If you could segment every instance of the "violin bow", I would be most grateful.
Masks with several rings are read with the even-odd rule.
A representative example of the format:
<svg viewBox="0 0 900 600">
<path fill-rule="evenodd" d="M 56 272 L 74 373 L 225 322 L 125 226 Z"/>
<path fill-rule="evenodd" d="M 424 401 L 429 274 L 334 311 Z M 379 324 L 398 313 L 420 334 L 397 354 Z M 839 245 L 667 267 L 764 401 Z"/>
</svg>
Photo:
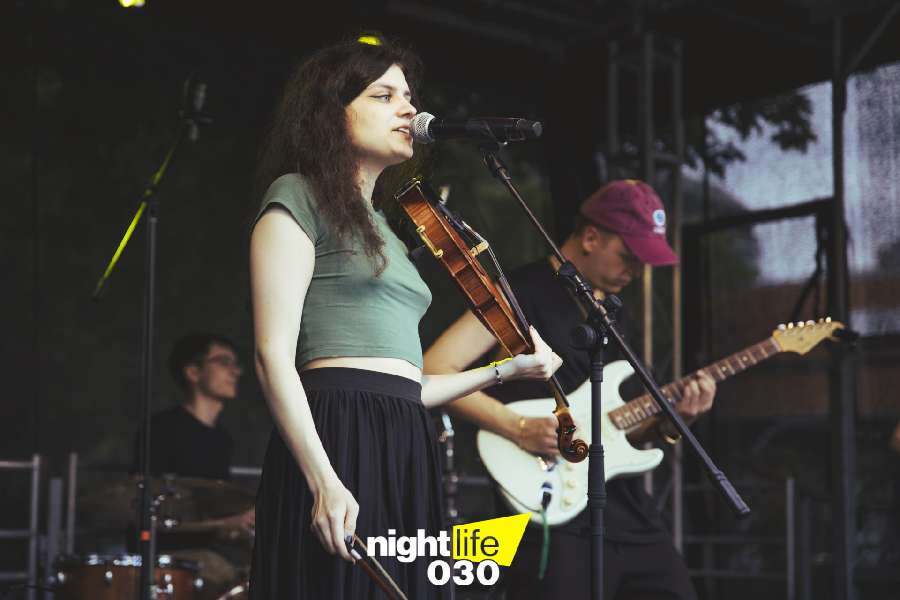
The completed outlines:
<svg viewBox="0 0 900 600">
<path fill-rule="evenodd" d="M 408 600 L 408 598 L 390 575 L 377 560 L 374 556 L 369 555 L 367 547 L 359 536 L 353 533 L 352 540 L 348 545 L 349 552 L 353 558 L 357 560 L 357 563 L 385 594 L 388 596 L 389 600 Z M 357 545 L 362 549 L 363 555 L 353 546 Z"/>
</svg>

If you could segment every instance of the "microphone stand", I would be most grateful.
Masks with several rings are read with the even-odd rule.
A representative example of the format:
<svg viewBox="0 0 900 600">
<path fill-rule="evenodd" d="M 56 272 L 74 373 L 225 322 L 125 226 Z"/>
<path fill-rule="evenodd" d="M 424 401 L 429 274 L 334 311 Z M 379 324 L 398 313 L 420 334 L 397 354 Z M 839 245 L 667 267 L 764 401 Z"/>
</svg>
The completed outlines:
<svg viewBox="0 0 900 600">
<path fill-rule="evenodd" d="M 484 162 L 493 176 L 500 180 L 520 205 L 561 265 L 557 272 L 563 284 L 573 291 L 575 296 L 586 311 L 587 320 L 573 331 L 573 339 L 577 347 L 587 349 L 591 355 L 591 410 L 592 442 L 589 449 L 588 484 L 588 502 L 591 513 L 591 599 L 603 600 L 603 560 L 604 514 L 607 499 L 605 482 L 604 457 L 601 436 L 602 401 L 602 374 L 604 363 L 604 348 L 611 339 L 634 369 L 644 386 L 702 463 L 708 477 L 737 516 L 743 518 L 750 514 L 750 509 L 725 475 L 713 462 L 681 418 L 666 399 L 644 365 L 620 334 L 614 323 L 614 314 L 623 304 L 616 295 L 609 295 L 602 304 L 595 298 L 592 288 L 571 262 L 567 260 L 527 205 L 512 182 L 507 168 L 497 155 L 503 144 L 485 127 L 485 139 L 480 144 Z"/>
<path fill-rule="evenodd" d="M 138 545 L 141 557 L 139 592 L 139 600 L 149 600 L 157 598 L 157 590 L 155 585 L 157 510 L 160 498 L 151 496 L 151 469 L 150 458 L 153 352 L 155 345 L 156 321 L 156 270 L 159 206 L 158 189 L 185 137 L 192 141 L 197 139 L 198 124 L 210 123 L 210 119 L 200 114 L 205 88 L 202 83 L 197 83 L 191 99 L 191 79 L 187 80 L 184 91 L 185 100 L 192 100 L 191 104 L 186 103 L 179 115 L 181 123 L 175 138 L 159 168 L 142 194 L 138 208 L 106 269 L 96 285 L 92 297 L 96 301 L 100 300 L 110 277 L 142 216 L 147 212 L 147 234 L 145 246 L 145 278 L 141 365 L 141 402 L 142 428 L 140 458 L 140 478 L 137 483 L 139 494 L 138 520 L 139 526 Z"/>
</svg>

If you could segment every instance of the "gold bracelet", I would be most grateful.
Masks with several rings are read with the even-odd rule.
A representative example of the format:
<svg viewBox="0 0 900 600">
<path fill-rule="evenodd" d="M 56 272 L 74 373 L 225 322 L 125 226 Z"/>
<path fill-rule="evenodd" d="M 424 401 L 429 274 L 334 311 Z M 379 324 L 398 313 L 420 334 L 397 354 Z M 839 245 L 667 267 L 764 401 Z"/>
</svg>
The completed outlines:
<svg viewBox="0 0 900 600">
<path fill-rule="evenodd" d="M 663 431 L 662 422 L 657 424 L 656 429 L 658 434 L 663 440 L 669 444 L 674 446 L 682 439 L 682 435 L 678 433 L 674 436 L 672 436 Z"/>
</svg>

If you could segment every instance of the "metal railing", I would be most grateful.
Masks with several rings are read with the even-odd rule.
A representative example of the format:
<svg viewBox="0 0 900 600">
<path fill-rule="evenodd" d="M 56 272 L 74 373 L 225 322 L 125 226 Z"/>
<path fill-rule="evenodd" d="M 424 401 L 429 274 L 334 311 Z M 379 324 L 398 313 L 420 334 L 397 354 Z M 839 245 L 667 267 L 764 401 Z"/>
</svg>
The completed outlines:
<svg viewBox="0 0 900 600">
<path fill-rule="evenodd" d="M 717 534 L 685 534 L 683 540 L 685 545 L 700 545 L 705 547 L 749 544 L 763 546 L 779 546 L 785 549 L 784 571 L 756 571 L 731 569 L 701 568 L 690 568 L 690 576 L 711 579 L 738 579 L 784 581 L 785 600 L 797 600 L 797 526 L 796 511 L 797 499 L 795 478 L 787 478 L 784 482 L 784 499 L 785 523 L 783 535 L 757 535 L 745 533 Z M 683 487 L 685 492 L 704 492 L 712 490 L 708 485 L 692 485 Z"/>
<path fill-rule="evenodd" d="M 0 529 L 0 539 L 13 540 L 28 540 L 28 546 L 27 571 L 0 571 L 0 582 L 8 583 L 15 582 L 24 582 L 28 588 L 25 596 L 27 600 L 35 600 L 36 592 L 38 564 L 38 540 L 39 536 L 38 523 L 41 459 L 40 455 L 34 454 L 30 461 L 0 461 L 0 470 L 13 471 L 31 471 L 29 509 L 29 523 L 27 529 Z"/>
</svg>

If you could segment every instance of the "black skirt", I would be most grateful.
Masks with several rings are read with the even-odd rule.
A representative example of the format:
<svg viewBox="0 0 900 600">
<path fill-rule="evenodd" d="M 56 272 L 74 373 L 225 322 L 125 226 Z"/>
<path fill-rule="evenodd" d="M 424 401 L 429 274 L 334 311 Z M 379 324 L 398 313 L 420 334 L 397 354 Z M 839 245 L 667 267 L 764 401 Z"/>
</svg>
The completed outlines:
<svg viewBox="0 0 900 600">
<path fill-rule="evenodd" d="M 394 528 L 397 535 L 415 536 L 420 528 L 433 536 L 444 527 L 440 463 L 432 421 L 421 401 L 421 385 L 403 377 L 360 369 L 324 368 L 300 372 L 316 428 L 336 473 L 360 505 L 356 532 L 364 541 L 369 536 L 386 536 Z M 268 445 L 256 505 L 256 534 L 250 581 L 250 600 L 377 600 L 386 597 L 361 568 L 326 552 L 311 530 L 313 498 L 301 470 L 277 431 L 273 431 Z M 377 558 L 411 600 L 441 599 L 441 588 L 430 585 L 425 572 L 430 561 L 425 557 L 406 564 L 391 557 Z"/>
</svg>

